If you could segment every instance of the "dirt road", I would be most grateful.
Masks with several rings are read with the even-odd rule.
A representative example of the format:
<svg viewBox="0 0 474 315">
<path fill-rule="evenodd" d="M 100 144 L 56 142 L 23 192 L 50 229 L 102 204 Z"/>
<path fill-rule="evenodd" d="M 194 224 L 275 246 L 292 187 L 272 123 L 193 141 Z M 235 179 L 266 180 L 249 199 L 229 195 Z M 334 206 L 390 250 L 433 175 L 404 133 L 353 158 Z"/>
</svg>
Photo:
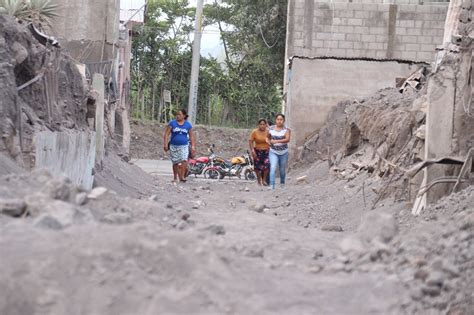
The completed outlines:
<svg viewBox="0 0 474 315">
<path fill-rule="evenodd" d="M 172 176 L 172 165 L 170 160 L 163 160 L 143 159 L 132 159 L 131 163 L 139 167 L 144 171 L 149 174 L 155 176 Z"/>
<path fill-rule="evenodd" d="M 155 176 L 155 189 L 149 201 L 127 198 L 110 191 L 97 195 L 92 194 L 80 203 L 74 188 L 69 188 L 73 201 L 65 197 L 66 185 L 41 174 L 27 177 L 21 175 L 2 178 L 2 197 L 22 198 L 33 211 L 27 218 L 11 218 L 1 215 L 0 244 L 0 314 L 6 314 L 343 314 L 368 314 L 443 313 L 448 309 L 470 307 L 471 290 L 466 289 L 472 278 L 472 227 L 460 224 L 472 220 L 472 191 L 456 197 L 458 206 L 449 208 L 441 204 L 437 219 L 427 228 L 424 219 L 420 222 L 407 215 L 404 204 L 384 201 L 372 212 L 365 206 L 361 185 L 365 181 L 367 201 L 376 197 L 370 188 L 373 184 L 369 178 L 361 176 L 350 182 L 337 180 L 327 175 L 326 163 L 304 170 L 308 177 L 306 182 L 297 182 L 298 171 L 290 173 L 286 188 L 270 191 L 244 181 L 207 181 L 190 179 L 186 184 L 173 184 L 168 176 Z M 441 285 L 427 286 L 428 279 L 437 275 Z M 452 268 L 440 277 L 437 267 Z M 446 231 L 446 236 L 439 240 L 440 229 Z M 453 241 L 461 247 L 446 246 Z M 415 237 L 410 231 L 417 231 L 420 238 Z M 426 278 L 419 276 L 421 269 Z M 461 235 L 455 231 L 463 228 Z"/>
</svg>

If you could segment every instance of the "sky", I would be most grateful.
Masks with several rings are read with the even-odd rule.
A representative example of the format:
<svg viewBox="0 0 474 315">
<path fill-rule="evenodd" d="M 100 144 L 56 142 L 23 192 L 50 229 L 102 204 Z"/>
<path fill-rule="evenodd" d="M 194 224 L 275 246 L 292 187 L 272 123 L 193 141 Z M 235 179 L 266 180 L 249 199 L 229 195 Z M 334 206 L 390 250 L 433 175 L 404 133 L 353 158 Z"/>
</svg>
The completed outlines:
<svg viewBox="0 0 474 315">
<path fill-rule="evenodd" d="M 206 56 L 210 55 L 214 57 L 219 57 L 222 53 L 223 48 L 221 44 L 219 32 L 217 26 L 211 26 L 206 27 L 203 32 L 201 43 L 201 55 Z M 138 10 L 145 4 L 145 0 L 120 0 L 121 6 L 121 20 L 123 21 L 127 20 Z M 131 20 L 142 22 L 143 20 L 143 10 Z M 190 6 L 196 6 L 197 0 L 189 0 Z M 204 4 L 213 2 L 213 0 L 204 0 Z"/>
</svg>

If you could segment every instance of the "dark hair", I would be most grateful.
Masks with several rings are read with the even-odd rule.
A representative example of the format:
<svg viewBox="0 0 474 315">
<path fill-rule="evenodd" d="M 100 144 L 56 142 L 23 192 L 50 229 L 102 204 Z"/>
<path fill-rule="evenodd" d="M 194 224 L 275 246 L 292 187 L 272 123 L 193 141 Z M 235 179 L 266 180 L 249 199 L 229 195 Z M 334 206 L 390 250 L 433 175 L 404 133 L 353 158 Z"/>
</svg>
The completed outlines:
<svg viewBox="0 0 474 315">
<path fill-rule="evenodd" d="M 181 111 L 184 116 L 184 119 L 187 120 L 189 116 L 187 113 L 187 110 L 183 108 L 181 109 L 177 112 Z"/>
<path fill-rule="evenodd" d="M 263 118 L 261 118 L 258 120 L 258 124 L 261 124 L 259 123 L 263 122 L 267 123 L 267 120 Z"/>
<path fill-rule="evenodd" d="M 285 115 L 281 113 L 277 114 L 276 113 L 275 120 L 280 116 L 284 119 L 282 120 L 287 120 L 285 119 Z"/>
</svg>

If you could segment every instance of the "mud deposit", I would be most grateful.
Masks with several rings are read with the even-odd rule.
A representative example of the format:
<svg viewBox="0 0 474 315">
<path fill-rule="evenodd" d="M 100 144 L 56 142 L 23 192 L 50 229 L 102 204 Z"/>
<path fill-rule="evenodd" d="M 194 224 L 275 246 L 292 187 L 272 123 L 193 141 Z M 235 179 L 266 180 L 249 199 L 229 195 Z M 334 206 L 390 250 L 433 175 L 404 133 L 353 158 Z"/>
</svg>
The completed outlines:
<svg viewBox="0 0 474 315">
<path fill-rule="evenodd" d="M 245 181 L 205 181 L 191 178 L 186 184 L 175 185 L 166 178 L 155 178 L 152 194 L 140 200 L 100 188 L 85 192 L 72 186 L 67 179 L 53 178 L 40 170 L 30 175 L 8 175 L 0 179 L 0 199 L 3 213 L 0 218 L 0 314 L 7 314 L 255 314 L 407 314 L 468 314 L 472 310 L 474 203 L 472 187 L 442 200 L 420 217 L 410 217 L 405 204 L 384 201 L 371 211 L 365 207 L 361 184 L 371 187 L 372 179 L 360 176 L 349 182 L 328 176 L 327 163 L 313 165 L 310 169 L 292 171 L 285 189 L 267 190 Z M 376 195 L 367 188 L 365 198 L 370 201 Z M 308 176 L 306 182 L 297 182 L 296 178 L 304 173 Z M 147 176 L 137 171 L 137 176 Z"/>
</svg>

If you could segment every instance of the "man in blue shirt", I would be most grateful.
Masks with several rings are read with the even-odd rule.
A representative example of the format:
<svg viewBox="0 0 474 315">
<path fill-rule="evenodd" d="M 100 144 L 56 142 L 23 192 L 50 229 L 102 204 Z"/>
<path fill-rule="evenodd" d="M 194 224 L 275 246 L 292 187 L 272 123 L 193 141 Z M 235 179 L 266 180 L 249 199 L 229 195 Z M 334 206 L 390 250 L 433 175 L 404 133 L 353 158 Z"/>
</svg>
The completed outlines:
<svg viewBox="0 0 474 315">
<path fill-rule="evenodd" d="M 164 135 L 164 148 L 165 152 L 169 151 L 172 163 L 173 163 L 173 169 L 174 181 L 179 180 L 181 183 L 186 181 L 185 176 L 187 172 L 187 162 L 189 155 L 189 143 L 191 143 L 191 152 L 193 156 L 195 153 L 195 140 L 192 130 L 192 126 L 187 120 L 188 116 L 186 110 L 182 109 L 177 112 L 175 120 L 171 120 L 166 128 Z"/>
</svg>

